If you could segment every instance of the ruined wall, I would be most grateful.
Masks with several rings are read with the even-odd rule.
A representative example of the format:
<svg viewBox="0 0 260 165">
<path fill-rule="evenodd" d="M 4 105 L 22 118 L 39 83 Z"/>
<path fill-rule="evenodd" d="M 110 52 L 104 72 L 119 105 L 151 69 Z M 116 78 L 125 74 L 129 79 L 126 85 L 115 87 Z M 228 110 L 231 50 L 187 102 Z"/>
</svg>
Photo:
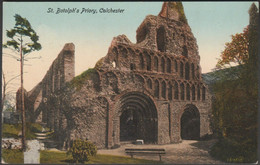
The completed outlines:
<svg viewBox="0 0 260 165">
<path fill-rule="evenodd" d="M 69 120 L 74 122 L 70 125 L 69 139 L 83 138 L 87 138 L 95 142 L 99 148 L 112 147 L 120 144 L 120 116 L 124 110 L 124 106 L 128 105 L 136 108 L 147 106 L 146 102 L 154 103 L 155 112 L 146 112 L 156 114 L 153 116 L 145 116 L 155 121 L 156 125 L 155 130 L 149 130 L 146 134 L 150 136 L 156 136 L 156 143 L 163 144 L 177 142 L 181 142 L 180 131 L 180 120 L 186 106 L 190 104 L 196 106 L 200 114 L 200 137 L 210 132 L 209 123 L 209 119 L 211 104 L 211 97 L 208 92 L 208 87 L 202 82 L 201 75 L 200 61 L 196 40 L 192 34 L 188 24 L 175 19 L 169 19 L 159 16 L 147 16 L 146 18 L 137 30 L 137 44 L 131 43 L 129 39 L 124 35 L 120 35 L 112 40 L 111 45 L 106 56 L 98 61 L 92 73 L 82 78 L 83 74 L 75 78 L 82 79 L 82 85 L 79 89 L 76 81 L 72 81 L 68 102 L 70 105 L 65 113 L 69 114 Z M 131 100 L 132 104 L 124 100 L 125 94 L 134 93 L 127 100 Z M 101 98 L 104 103 L 97 101 Z"/>
<path fill-rule="evenodd" d="M 209 120 L 211 105 L 211 97 L 208 91 L 208 87 L 204 83 L 201 77 L 200 58 L 198 52 L 198 46 L 185 17 L 182 6 L 180 2 L 165 2 L 158 16 L 147 16 L 137 30 L 137 44 L 131 43 L 129 39 L 124 35 L 120 35 L 112 40 L 111 45 L 106 56 L 100 59 L 96 64 L 95 68 L 87 70 L 80 75 L 74 78 L 74 46 L 70 45 L 65 46 L 63 50 L 48 71 L 41 84 L 42 92 L 36 92 L 38 93 L 34 100 L 42 100 L 43 106 L 42 121 L 47 122 L 48 126 L 54 129 L 59 138 L 58 140 L 63 143 L 63 147 L 67 147 L 70 141 L 78 138 L 91 140 L 100 148 L 110 148 L 120 145 L 120 135 L 122 130 L 121 119 L 122 114 L 128 111 L 134 111 L 139 119 L 138 129 L 140 129 L 137 136 L 145 139 L 145 143 L 165 144 L 170 143 L 181 142 L 181 118 L 187 106 L 191 105 L 198 110 L 200 123 L 200 136 L 210 133 Z M 64 88 L 59 92 L 62 85 Z M 34 104 L 35 108 L 40 105 Z M 65 87 L 64 82 L 68 82 Z"/>
<path fill-rule="evenodd" d="M 60 106 L 59 102 L 60 98 L 58 98 L 60 91 L 64 88 L 66 83 L 73 79 L 75 75 L 74 53 L 75 49 L 73 43 L 68 43 L 64 47 L 52 64 L 41 82 L 36 85 L 32 90 L 27 93 L 28 103 L 26 116 L 27 114 L 27 120 L 34 122 L 40 122 L 47 123 L 47 125 L 53 129 L 55 120 L 58 120 Z M 20 103 L 18 100 L 18 106 Z"/>
</svg>

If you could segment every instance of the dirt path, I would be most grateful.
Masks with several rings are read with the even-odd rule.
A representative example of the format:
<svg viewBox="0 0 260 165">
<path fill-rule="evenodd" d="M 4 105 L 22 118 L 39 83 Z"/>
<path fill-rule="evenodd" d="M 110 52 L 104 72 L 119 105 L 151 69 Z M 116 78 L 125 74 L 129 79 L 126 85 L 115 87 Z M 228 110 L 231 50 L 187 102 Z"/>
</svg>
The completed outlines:
<svg viewBox="0 0 260 165">
<path fill-rule="evenodd" d="M 108 150 L 103 149 L 98 151 L 99 154 L 117 155 L 126 156 L 125 151 L 124 153 L 125 148 L 164 148 L 166 151 L 166 155 L 162 156 L 162 160 L 164 163 L 179 164 L 222 164 L 223 162 L 214 159 L 210 156 L 208 152 L 210 148 L 215 142 L 215 140 L 204 141 L 188 140 L 184 140 L 183 142 L 178 144 L 158 145 L 139 145 L 127 144 L 120 147 L 120 148 Z M 133 156 L 135 157 L 152 160 L 159 160 L 159 156 Z"/>
</svg>

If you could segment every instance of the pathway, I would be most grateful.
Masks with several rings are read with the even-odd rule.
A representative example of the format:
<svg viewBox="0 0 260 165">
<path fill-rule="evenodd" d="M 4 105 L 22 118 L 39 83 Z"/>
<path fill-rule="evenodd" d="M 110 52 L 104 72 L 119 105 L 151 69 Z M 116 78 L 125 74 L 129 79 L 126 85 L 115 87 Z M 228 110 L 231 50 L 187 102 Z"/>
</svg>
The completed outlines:
<svg viewBox="0 0 260 165">
<path fill-rule="evenodd" d="M 184 140 L 183 142 L 178 144 L 158 145 L 140 145 L 126 144 L 121 146 L 120 148 L 107 150 L 108 149 L 102 149 L 98 150 L 99 155 L 100 154 L 117 155 L 126 156 L 125 151 L 124 153 L 125 148 L 164 148 L 166 151 L 166 155 L 162 155 L 162 160 L 164 163 L 185 164 L 219 164 L 223 163 L 223 162 L 213 159 L 208 153 L 210 148 L 215 142 L 215 140 L 202 141 L 190 140 Z M 133 156 L 135 157 L 152 160 L 159 160 L 159 156 Z"/>
<path fill-rule="evenodd" d="M 24 163 L 33 164 L 39 164 L 40 162 L 40 150 L 44 150 L 44 147 L 46 147 L 45 142 L 47 139 L 48 141 L 48 136 L 49 132 L 46 131 L 44 127 L 41 133 L 35 133 L 36 137 L 36 140 L 27 140 L 27 149 L 24 153 Z"/>
<path fill-rule="evenodd" d="M 33 163 L 31 164 L 39 164 L 40 162 L 40 155 L 39 150 L 41 149 L 41 145 L 39 141 L 37 140 L 28 140 L 27 143 L 27 149 L 24 153 L 24 162 L 25 164 L 29 163 L 29 164 Z"/>
</svg>

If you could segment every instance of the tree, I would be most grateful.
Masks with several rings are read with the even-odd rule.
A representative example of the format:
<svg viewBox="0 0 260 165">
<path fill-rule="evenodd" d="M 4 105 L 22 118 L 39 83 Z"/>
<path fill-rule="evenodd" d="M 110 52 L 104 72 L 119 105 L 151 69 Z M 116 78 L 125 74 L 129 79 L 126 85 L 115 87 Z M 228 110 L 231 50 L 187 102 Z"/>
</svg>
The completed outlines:
<svg viewBox="0 0 260 165">
<path fill-rule="evenodd" d="M 213 85 L 213 90 L 214 96 L 212 109 L 213 111 L 213 122 L 214 132 L 219 135 L 219 142 L 214 145 L 211 151 L 212 156 L 213 156 L 228 162 L 248 162 L 252 163 L 257 161 L 257 132 L 258 124 L 257 120 L 258 108 L 258 81 L 257 77 L 258 65 L 258 29 L 258 9 L 253 2 L 249 11 L 250 17 L 250 22 L 248 27 L 242 33 L 232 36 L 232 41 L 226 45 L 225 50 L 222 52 L 221 57 L 217 66 L 222 67 L 226 64 L 230 64 L 230 62 L 237 62 L 238 66 L 230 68 L 223 69 L 216 71 L 218 78 Z"/>
<path fill-rule="evenodd" d="M 226 64 L 231 65 L 231 63 L 237 64 L 242 65 L 240 64 L 244 64 L 248 61 L 249 57 L 249 30 L 248 26 L 245 28 L 244 28 L 243 32 L 231 36 L 233 41 L 225 43 L 225 47 L 224 51 L 221 52 L 221 57 L 218 61 L 216 67 L 219 68 L 223 68 Z"/>
<path fill-rule="evenodd" d="M 19 54 L 20 67 L 21 79 L 21 93 L 22 97 L 21 101 L 22 109 L 22 145 L 24 152 L 26 148 L 25 141 L 25 121 L 26 123 L 25 117 L 24 98 L 23 77 L 23 70 L 25 57 L 30 53 L 37 50 L 37 51 L 41 49 L 41 45 L 42 44 L 38 43 L 39 37 L 36 33 L 32 28 L 29 22 L 26 18 L 21 17 L 21 16 L 17 14 L 13 17 L 15 17 L 15 23 L 16 21 L 14 28 L 10 30 L 7 30 L 6 33 L 7 36 L 10 40 L 3 44 L 3 48 L 7 48 L 12 50 L 14 52 Z"/>
<path fill-rule="evenodd" d="M 9 84 L 15 79 L 19 77 L 20 75 L 12 77 L 11 79 L 7 80 L 6 79 L 5 74 L 2 72 L 3 83 L 2 88 L 2 93 L 1 108 L 1 114 L 4 109 L 4 107 L 6 103 L 6 96 L 11 92 L 13 91 L 9 91 L 7 92 Z"/>
</svg>

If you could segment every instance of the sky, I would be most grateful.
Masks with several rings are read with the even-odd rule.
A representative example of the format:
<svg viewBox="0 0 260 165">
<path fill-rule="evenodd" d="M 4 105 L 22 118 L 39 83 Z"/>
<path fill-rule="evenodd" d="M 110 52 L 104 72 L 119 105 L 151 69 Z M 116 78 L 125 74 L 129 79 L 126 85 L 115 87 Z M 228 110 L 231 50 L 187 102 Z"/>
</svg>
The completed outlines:
<svg viewBox="0 0 260 165">
<path fill-rule="evenodd" d="M 163 2 L 3 2 L 3 26 L 2 30 L 3 38 L 3 43 L 7 42 L 6 31 L 14 27 L 15 22 L 14 15 L 18 14 L 26 18 L 39 36 L 39 41 L 42 45 L 42 49 L 29 54 L 30 58 L 41 57 L 26 61 L 24 80 L 24 87 L 28 92 L 41 81 L 54 60 L 62 49 L 66 43 L 74 43 L 75 47 L 75 73 L 78 75 L 89 68 L 94 67 L 96 62 L 102 57 L 106 55 L 109 47 L 113 38 L 124 33 L 133 43 L 136 43 L 136 31 L 139 26 L 147 15 L 158 15 L 161 9 Z M 245 27 L 249 24 L 249 19 L 248 10 L 253 1 L 245 2 L 183 2 L 184 9 L 186 17 L 198 44 L 202 73 L 207 73 L 214 69 L 221 52 L 224 48 L 226 42 L 231 42 L 231 34 L 241 33 Z M 4 54 L 2 58 L 3 64 L 3 70 L 8 80 L 17 75 L 19 75 L 20 63 L 16 60 Z M 100 8 L 105 8 L 121 9 L 125 11 L 122 13 L 99 13 Z M 19 87 L 19 77 L 10 83 L 10 90 L 17 90 Z M 56 13 L 60 9 L 69 9 L 79 9 L 79 13 Z M 97 13 L 86 12 L 80 13 L 83 11 L 97 10 Z M 4 48 L 3 53 L 13 53 Z M 258 6 L 258 2 L 254 3 Z M 52 10 L 54 12 L 47 12 Z"/>
</svg>

